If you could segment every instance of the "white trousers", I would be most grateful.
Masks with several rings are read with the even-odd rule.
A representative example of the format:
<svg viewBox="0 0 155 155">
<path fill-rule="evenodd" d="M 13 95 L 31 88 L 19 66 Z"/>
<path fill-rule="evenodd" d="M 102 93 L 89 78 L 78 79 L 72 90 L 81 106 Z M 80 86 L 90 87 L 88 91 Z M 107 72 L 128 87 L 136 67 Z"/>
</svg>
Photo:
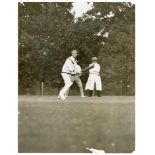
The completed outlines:
<svg viewBox="0 0 155 155">
<path fill-rule="evenodd" d="M 66 73 L 61 73 L 62 77 L 63 77 L 64 83 L 65 84 L 63 88 L 60 90 L 59 95 L 59 96 L 64 97 L 67 91 L 71 86 L 73 83 L 72 78 L 71 80 L 71 75 Z"/>
<path fill-rule="evenodd" d="M 81 96 L 85 94 L 84 93 L 82 82 L 80 78 L 80 77 L 73 76 L 72 78 L 73 82 L 77 83 L 78 87 L 79 87 L 80 93 Z M 68 96 L 69 92 L 69 89 L 68 89 L 65 94 L 65 96 Z"/>
<path fill-rule="evenodd" d="M 85 90 L 94 90 L 94 87 L 96 83 L 96 90 L 97 90 L 101 91 L 102 89 L 102 84 L 100 75 L 96 74 L 89 74 L 89 75 L 85 88 Z"/>
</svg>

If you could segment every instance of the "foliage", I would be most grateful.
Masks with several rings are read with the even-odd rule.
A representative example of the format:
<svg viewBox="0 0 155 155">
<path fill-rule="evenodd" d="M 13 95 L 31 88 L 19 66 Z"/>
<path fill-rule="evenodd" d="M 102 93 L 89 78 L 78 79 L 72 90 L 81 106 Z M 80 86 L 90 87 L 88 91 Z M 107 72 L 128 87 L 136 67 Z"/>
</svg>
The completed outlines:
<svg viewBox="0 0 155 155">
<path fill-rule="evenodd" d="M 79 50 L 79 55 L 78 60 L 82 68 L 88 65 L 92 56 L 98 56 L 101 67 L 102 68 L 101 73 L 105 94 L 114 95 L 120 95 L 122 90 L 124 95 L 134 95 L 134 85 L 135 81 L 134 77 L 135 71 L 135 31 L 135 6 L 130 3 L 93 3 L 93 8 L 86 13 L 86 14 L 75 21 L 74 16 L 70 11 L 72 8 L 72 3 L 48 2 L 26 2 L 22 3 L 19 3 L 19 66 L 19 93 L 26 93 L 35 94 L 36 89 L 39 89 L 39 84 L 43 81 L 48 89 L 57 87 L 59 89 L 63 83 L 61 76 L 61 69 L 64 62 L 67 57 L 70 56 L 70 52 L 73 48 Z M 85 83 L 89 75 L 84 73 L 81 80 Z"/>
</svg>

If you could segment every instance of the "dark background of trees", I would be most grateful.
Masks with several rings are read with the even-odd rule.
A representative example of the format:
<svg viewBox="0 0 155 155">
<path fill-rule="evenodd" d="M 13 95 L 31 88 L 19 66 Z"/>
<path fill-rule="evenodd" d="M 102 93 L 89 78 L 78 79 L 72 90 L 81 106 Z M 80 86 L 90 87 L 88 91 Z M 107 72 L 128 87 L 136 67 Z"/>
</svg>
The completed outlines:
<svg viewBox="0 0 155 155">
<path fill-rule="evenodd" d="M 98 2 L 93 3 L 93 8 L 86 12 L 85 16 L 79 17 L 75 22 L 74 15 L 69 12 L 72 8 L 72 3 L 52 2 L 36 2 L 26 2 L 17 4 L 19 13 L 18 20 L 18 35 L 19 39 L 18 46 L 18 77 L 19 75 L 18 82 L 19 94 L 30 94 L 34 95 L 40 94 L 40 83 L 44 81 L 44 94 L 48 95 L 57 94 L 63 83 L 61 76 L 61 72 L 62 66 L 66 58 L 70 56 L 70 52 L 73 48 L 79 50 L 78 60 L 82 68 L 87 67 L 90 62 L 92 56 L 96 56 L 100 59 L 98 61 L 101 66 L 101 74 L 103 86 L 103 95 L 135 95 L 135 5 L 128 3 L 120 3 Z M 88 71 L 81 76 L 84 86 L 88 77 Z M 76 85 L 73 85 L 71 92 L 77 94 L 78 89 Z"/>
</svg>

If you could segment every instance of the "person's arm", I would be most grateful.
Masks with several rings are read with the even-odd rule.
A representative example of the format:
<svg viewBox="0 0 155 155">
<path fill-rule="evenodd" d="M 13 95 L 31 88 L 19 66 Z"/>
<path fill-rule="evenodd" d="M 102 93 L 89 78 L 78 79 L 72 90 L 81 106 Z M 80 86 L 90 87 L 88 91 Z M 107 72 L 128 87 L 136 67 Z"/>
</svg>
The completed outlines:
<svg viewBox="0 0 155 155">
<path fill-rule="evenodd" d="M 83 69 L 82 68 L 82 72 L 87 70 L 90 69 L 94 68 L 94 64 L 90 64 L 89 66 Z"/>
</svg>

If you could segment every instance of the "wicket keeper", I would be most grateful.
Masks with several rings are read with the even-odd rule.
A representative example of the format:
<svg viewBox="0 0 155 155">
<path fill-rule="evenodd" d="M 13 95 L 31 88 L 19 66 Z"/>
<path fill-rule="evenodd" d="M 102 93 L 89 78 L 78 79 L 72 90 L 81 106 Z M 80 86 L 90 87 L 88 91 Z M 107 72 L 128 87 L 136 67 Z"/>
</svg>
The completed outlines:
<svg viewBox="0 0 155 155">
<path fill-rule="evenodd" d="M 97 62 L 97 57 L 92 57 L 92 63 L 89 65 L 90 67 L 93 66 L 93 68 L 89 69 L 89 75 L 86 85 L 85 90 L 88 90 L 89 92 L 89 96 L 90 98 L 93 94 L 95 84 L 96 84 L 96 88 L 97 96 L 100 97 L 101 97 L 102 85 L 100 74 L 100 66 Z"/>
</svg>

